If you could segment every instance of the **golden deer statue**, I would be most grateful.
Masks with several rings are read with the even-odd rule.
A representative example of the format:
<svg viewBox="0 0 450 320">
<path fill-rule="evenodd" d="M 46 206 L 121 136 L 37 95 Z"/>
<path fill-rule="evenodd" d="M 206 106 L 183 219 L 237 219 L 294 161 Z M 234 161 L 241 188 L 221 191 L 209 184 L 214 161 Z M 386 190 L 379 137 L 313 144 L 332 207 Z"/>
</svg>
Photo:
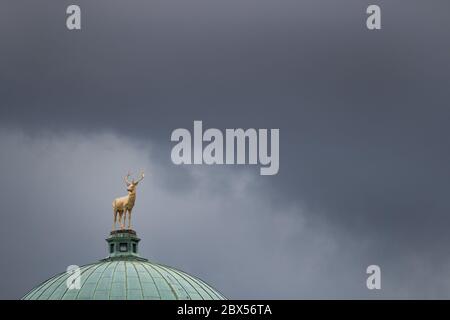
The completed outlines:
<svg viewBox="0 0 450 320">
<path fill-rule="evenodd" d="M 144 178 L 144 174 L 142 171 L 140 177 L 137 181 L 133 179 L 130 183 L 129 178 L 131 174 L 128 172 L 124 179 L 127 186 L 128 195 L 123 197 L 116 198 L 112 203 L 114 218 L 113 230 L 115 230 L 116 225 L 117 221 L 117 217 L 119 217 L 118 221 L 121 229 L 124 229 L 127 215 L 128 212 L 128 229 L 131 229 L 131 218 L 132 210 L 134 206 L 136 198 L 136 187 L 140 181 Z"/>
</svg>

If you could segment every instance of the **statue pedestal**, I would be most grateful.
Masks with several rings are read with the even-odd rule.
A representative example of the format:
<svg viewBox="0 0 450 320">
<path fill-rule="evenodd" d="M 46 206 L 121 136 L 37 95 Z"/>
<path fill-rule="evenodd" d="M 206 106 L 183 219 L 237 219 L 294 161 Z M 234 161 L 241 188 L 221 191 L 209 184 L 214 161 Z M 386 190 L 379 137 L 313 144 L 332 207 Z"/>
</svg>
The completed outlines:
<svg viewBox="0 0 450 320">
<path fill-rule="evenodd" d="M 118 259 L 125 260 L 123 259 L 136 260 L 147 260 L 140 257 L 138 251 L 139 247 L 138 246 L 140 240 L 137 236 L 136 231 L 129 229 L 122 229 L 120 230 L 115 230 L 110 232 L 110 236 L 106 239 L 108 246 L 109 257 L 103 260 L 114 260 Z"/>
<path fill-rule="evenodd" d="M 111 236 L 119 234 L 129 234 L 136 235 L 136 231 L 135 231 L 131 229 L 117 229 L 119 230 L 114 230 L 110 232 L 110 234 Z"/>
</svg>

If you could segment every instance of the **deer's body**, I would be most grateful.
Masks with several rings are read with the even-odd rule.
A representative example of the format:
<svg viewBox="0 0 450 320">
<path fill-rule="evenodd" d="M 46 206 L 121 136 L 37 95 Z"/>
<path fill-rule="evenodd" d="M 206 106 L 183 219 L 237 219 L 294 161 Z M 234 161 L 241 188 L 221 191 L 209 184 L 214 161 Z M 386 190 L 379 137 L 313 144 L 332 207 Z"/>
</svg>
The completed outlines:
<svg viewBox="0 0 450 320">
<path fill-rule="evenodd" d="M 132 183 L 128 179 L 130 175 L 129 173 L 125 178 L 125 182 L 127 186 L 128 195 L 123 197 L 116 198 L 112 203 L 114 218 L 113 230 L 114 230 L 117 222 L 117 217 L 119 218 L 118 222 L 123 230 L 125 227 L 125 222 L 128 212 L 128 229 L 131 229 L 131 216 L 132 210 L 134 206 L 136 198 L 136 187 L 140 181 L 144 178 L 144 174 L 142 172 L 140 179 L 136 181 L 132 180 Z"/>
</svg>

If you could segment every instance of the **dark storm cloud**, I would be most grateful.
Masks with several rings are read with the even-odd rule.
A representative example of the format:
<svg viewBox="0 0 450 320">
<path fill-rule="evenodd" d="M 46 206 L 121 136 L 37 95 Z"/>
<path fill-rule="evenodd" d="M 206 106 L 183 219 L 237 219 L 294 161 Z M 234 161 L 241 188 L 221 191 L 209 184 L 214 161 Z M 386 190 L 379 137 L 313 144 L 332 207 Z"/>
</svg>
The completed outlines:
<svg viewBox="0 0 450 320">
<path fill-rule="evenodd" d="M 12 132 L 1 131 L 0 147 L 10 151 L 0 155 L 2 165 L 0 173 L 8 187 L 0 196 L 6 211 L 11 213 L 0 227 L 2 238 L 0 249 L 9 253 L 9 259 L 2 260 L 2 277 L 0 281 L 3 298 L 17 298 L 39 282 L 72 264 L 82 265 L 103 257 L 106 247 L 102 240 L 107 233 L 112 222 L 111 202 L 113 197 L 124 194 L 122 177 L 114 172 L 122 172 L 124 167 L 143 168 L 148 172 L 144 183 L 140 183 L 133 221 L 136 229 L 142 237 L 141 253 L 153 261 L 176 266 L 205 279 L 230 297 L 303 297 L 338 296 L 333 287 L 345 288 L 343 295 L 355 294 L 361 290 L 361 273 L 355 264 L 349 268 L 345 262 L 349 257 L 342 248 L 352 249 L 352 254 L 360 252 L 364 245 L 347 243 L 347 239 L 337 239 L 332 227 L 323 222 L 319 225 L 312 223 L 299 204 L 280 205 L 264 199 L 266 192 L 254 175 L 222 168 L 213 175 L 193 167 L 187 172 L 195 186 L 181 192 L 163 187 L 168 172 L 152 160 L 158 149 L 148 145 L 144 150 L 128 139 L 122 139 L 113 134 L 71 135 L 31 137 L 16 130 Z M 323 277 L 328 271 L 331 262 L 335 271 L 346 265 L 341 276 L 331 280 Z M 118 153 L 125 153 L 128 157 L 116 158 Z M 14 237 L 22 239 L 11 242 Z"/>
<path fill-rule="evenodd" d="M 195 1 L 115 1 L 79 2 L 83 12 L 83 31 L 67 32 L 64 24 L 66 4 L 46 1 L 10 3 L 0 11 L 1 54 L 0 59 L 0 121 L 4 128 L 18 128 L 32 134 L 42 134 L 42 130 L 59 134 L 63 131 L 94 134 L 112 132 L 137 142 L 145 155 L 149 144 L 160 150 L 150 158 L 160 166 L 160 187 L 178 196 L 196 184 L 186 168 L 171 167 L 169 136 L 174 128 L 191 126 L 194 119 L 203 120 L 206 127 L 222 128 L 243 127 L 280 128 L 280 174 L 268 179 L 257 178 L 264 197 L 283 210 L 300 202 L 305 215 L 334 235 L 331 239 L 343 245 L 361 241 L 367 244 L 346 258 L 344 249 L 335 250 L 338 274 L 359 270 L 364 281 L 364 267 L 371 263 L 381 264 L 388 283 L 399 285 L 386 291 L 388 297 L 429 296 L 448 297 L 448 286 L 440 276 L 448 266 L 449 221 L 446 191 L 450 189 L 449 162 L 448 89 L 450 69 L 449 15 L 450 4 L 446 1 L 376 1 L 382 8 L 382 31 L 370 32 L 365 29 L 365 8 L 369 3 L 358 1 Z M 303 283 L 318 296 L 360 296 L 368 293 L 350 286 L 334 293 L 325 282 Z M 292 248 L 282 247 L 296 260 L 295 249 L 306 257 L 311 254 L 300 250 L 302 243 L 294 237 Z M 252 288 L 241 288 L 242 296 L 253 296 Z M 203 168 L 214 179 L 218 168 Z M 217 184 L 218 193 L 233 187 Z M 292 290 L 290 296 L 302 295 L 301 291 Z M 247 259 L 259 260 L 250 253 Z M 296 208 L 290 215 L 300 215 Z"/>
<path fill-rule="evenodd" d="M 365 267 L 372 262 L 373 248 L 369 238 L 355 239 L 324 219 L 318 219 L 299 203 L 281 204 L 271 201 L 267 189 L 262 186 L 257 176 L 228 168 L 219 169 L 214 174 L 192 166 L 187 173 L 194 186 L 180 192 L 164 186 L 168 171 L 152 159 L 160 150 L 149 144 L 144 149 L 129 139 L 120 138 L 114 134 L 79 134 L 30 136 L 15 130 L 1 132 L 0 147 L 10 151 L 0 155 L 2 165 L 0 173 L 8 187 L 0 195 L 5 211 L 10 213 L 0 228 L 2 239 L 0 248 L 9 258 L 2 260 L 2 276 L 0 283 L 3 298 L 18 298 L 39 282 L 73 264 L 81 265 L 98 260 L 106 254 L 106 246 L 102 239 L 107 233 L 112 222 L 111 199 L 124 193 L 123 179 L 117 173 L 127 168 L 143 168 L 148 172 L 144 182 L 139 186 L 138 199 L 134 213 L 134 226 L 142 237 L 141 254 L 154 261 L 175 266 L 204 279 L 232 298 L 313 298 L 380 297 L 364 288 Z M 439 280 L 448 278 L 448 270 L 436 270 L 422 257 L 405 256 L 387 270 L 383 278 L 384 287 L 382 297 L 433 297 L 448 290 L 448 283 Z M 401 262 L 410 262 L 407 274 L 416 277 L 416 282 L 404 277 Z M 125 153 L 128 157 L 116 157 L 118 153 Z M 431 270 L 435 276 L 430 281 L 429 274 Z M 21 241 L 10 241 L 16 237 Z"/>
</svg>

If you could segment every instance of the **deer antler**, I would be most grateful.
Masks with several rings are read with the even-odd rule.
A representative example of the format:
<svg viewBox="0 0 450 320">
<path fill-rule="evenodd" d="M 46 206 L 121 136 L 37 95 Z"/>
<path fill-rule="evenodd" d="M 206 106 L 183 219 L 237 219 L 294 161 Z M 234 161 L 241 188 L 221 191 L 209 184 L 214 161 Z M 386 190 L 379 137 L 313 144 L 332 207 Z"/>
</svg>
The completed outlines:
<svg viewBox="0 0 450 320">
<path fill-rule="evenodd" d="M 143 180 L 144 176 L 145 176 L 143 171 L 141 171 L 140 178 L 135 182 L 136 184 L 141 181 Z"/>
<path fill-rule="evenodd" d="M 126 185 L 130 185 L 131 183 L 128 178 L 129 178 L 131 174 L 130 173 L 129 171 L 125 177 L 124 176 L 124 180 L 126 184 Z"/>
</svg>

